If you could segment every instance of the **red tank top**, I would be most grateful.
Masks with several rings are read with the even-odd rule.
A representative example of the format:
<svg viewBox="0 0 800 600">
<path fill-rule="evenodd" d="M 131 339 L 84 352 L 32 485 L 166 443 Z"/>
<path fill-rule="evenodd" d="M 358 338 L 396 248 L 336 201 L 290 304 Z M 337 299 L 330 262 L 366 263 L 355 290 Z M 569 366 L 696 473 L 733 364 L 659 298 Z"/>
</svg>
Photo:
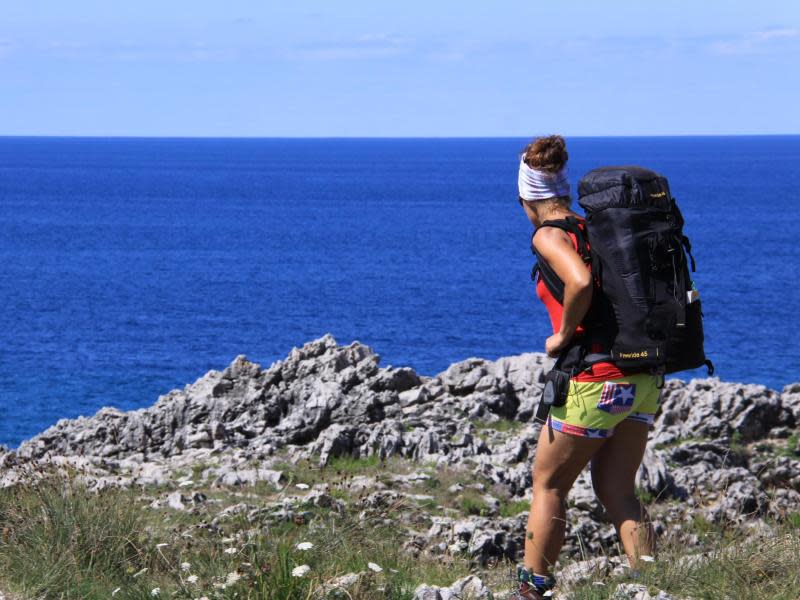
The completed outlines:
<svg viewBox="0 0 800 600">
<path fill-rule="evenodd" d="M 601 362 L 593 365 L 586 370 L 572 378 L 577 381 L 593 382 L 621 378 L 631 374 L 622 371 L 612 362 Z M 558 332 L 560 328 L 563 314 L 563 305 L 557 301 L 539 276 L 536 285 L 537 295 L 545 306 L 549 315 L 554 333 Z M 578 252 L 578 243 L 574 233 L 566 232 L 572 241 L 574 248 Z M 575 336 L 585 332 L 582 324 L 576 328 Z M 602 347 L 592 347 L 590 352 L 603 352 Z M 580 219 L 579 226 L 583 229 L 584 222 Z M 586 267 L 591 269 L 590 264 Z"/>
</svg>

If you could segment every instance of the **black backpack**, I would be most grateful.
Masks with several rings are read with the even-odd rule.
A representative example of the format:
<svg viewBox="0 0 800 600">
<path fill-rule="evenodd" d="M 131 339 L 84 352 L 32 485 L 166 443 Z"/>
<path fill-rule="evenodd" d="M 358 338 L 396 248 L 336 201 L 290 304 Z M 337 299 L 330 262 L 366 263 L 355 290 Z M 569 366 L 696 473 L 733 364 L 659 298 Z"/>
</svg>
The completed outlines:
<svg viewBox="0 0 800 600">
<path fill-rule="evenodd" d="M 599 168 L 587 173 L 579 182 L 579 202 L 587 214 L 583 230 L 575 217 L 543 223 L 575 234 L 580 255 L 591 267 L 595 286 L 592 304 L 583 322 L 585 334 L 575 339 L 562 353 L 557 363 L 559 368 L 576 372 L 598 362 L 611 361 L 623 370 L 652 372 L 662 374 L 707 366 L 709 375 L 713 374 L 713 365 L 705 356 L 701 304 L 689 275 L 689 263 L 695 272 L 695 263 L 688 238 L 683 233 L 684 220 L 664 176 L 637 166 Z M 553 296 L 563 305 L 563 283 L 531 245 L 538 259 L 532 275 L 535 281 L 537 272 Z"/>
</svg>

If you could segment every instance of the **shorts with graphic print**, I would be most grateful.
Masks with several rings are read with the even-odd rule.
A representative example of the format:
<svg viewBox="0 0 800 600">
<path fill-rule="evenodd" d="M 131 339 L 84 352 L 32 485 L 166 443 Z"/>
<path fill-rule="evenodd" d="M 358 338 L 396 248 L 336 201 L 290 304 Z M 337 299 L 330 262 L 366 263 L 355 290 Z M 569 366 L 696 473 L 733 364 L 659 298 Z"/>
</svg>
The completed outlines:
<svg viewBox="0 0 800 600">
<path fill-rule="evenodd" d="M 655 376 L 648 374 L 637 374 L 621 378 L 598 382 L 578 382 L 571 380 L 567 399 L 564 406 L 551 408 L 547 424 L 561 432 L 584 437 L 599 438 L 610 437 L 619 423 L 627 419 L 649 424 L 653 422 L 660 400 L 660 390 Z"/>
</svg>

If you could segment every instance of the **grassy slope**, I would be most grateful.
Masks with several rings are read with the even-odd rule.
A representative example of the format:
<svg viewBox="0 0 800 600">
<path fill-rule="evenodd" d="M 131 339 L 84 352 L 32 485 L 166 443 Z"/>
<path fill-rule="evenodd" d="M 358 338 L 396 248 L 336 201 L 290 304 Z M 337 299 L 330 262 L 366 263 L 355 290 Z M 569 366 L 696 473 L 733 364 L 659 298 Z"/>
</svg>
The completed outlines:
<svg viewBox="0 0 800 600">
<path fill-rule="evenodd" d="M 482 483 L 501 500 L 501 515 L 527 510 L 527 503 L 509 499 L 472 473 L 397 460 L 381 463 L 374 459 L 336 459 L 324 470 L 307 463 L 282 465 L 289 479 L 279 488 L 264 484 L 242 489 L 213 488 L 198 480 L 199 470 L 183 475 L 194 480 L 192 487 L 138 490 L 109 490 L 93 495 L 69 477 L 48 476 L 39 483 L 0 491 L 0 587 L 35 597 L 71 599 L 108 598 L 125 599 L 158 597 L 185 598 L 267 598 L 278 600 L 321 598 L 320 584 L 351 571 L 367 573 L 342 598 L 365 600 L 377 598 L 410 599 L 418 583 L 445 585 L 476 571 L 493 590 L 508 589 L 510 563 L 500 563 L 481 569 L 472 568 L 466 556 L 415 557 L 401 546 L 409 540 L 405 526 L 423 532 L 430 526 L 429 514 L 460 516 L 485 513 L 482 494 L 468 485 Z M 668 542 L 662 546 L 658 561 L 642 570 L 640 583 L 678 595 L 701 599 L 734 598 L 795 599 L 800 597 L 800 519 L 790 519 L 767 538 L 751 542 L 742 531 L 695 520 L 691 526 L 705 540 L 706 558 L 685 560 L 686 548 Z M 343 514 L 327 503 L 296 506 L 290 519 L 274 520 L 264 507 L 307 492 L 295 484 L 326 485 L 329 495 L 346 503 Z M 359 475 L 371 476 L 391 488 L 422 495 L 419 499 L 399 498 L 368 509 L 357 504 L 372 490 L 360 486 Z M 154 498 L 176 489 L 204 492 L 208 499 L 187 511 L 149 507 Z M 573 591 L 577 599 L 607 598 L 621 578 L 601 573 Z M 394 474 L 427 473 L 429 478 L 402 488 L 393 478 Z M 218 517 L 222 509 L 244 503 L 248 506 L 229 517 Z M 293 568 L 306 564 L 311 569 L 304 577 L 292 577 Z M 299 542 L 312 542 L 311 550 L 296 549 Z M 368 569 L 370 561 L 382 567 L 379 573 Z M 456 482 L 464 487 L 459 491 L 448 490 Z"/>
</svg>

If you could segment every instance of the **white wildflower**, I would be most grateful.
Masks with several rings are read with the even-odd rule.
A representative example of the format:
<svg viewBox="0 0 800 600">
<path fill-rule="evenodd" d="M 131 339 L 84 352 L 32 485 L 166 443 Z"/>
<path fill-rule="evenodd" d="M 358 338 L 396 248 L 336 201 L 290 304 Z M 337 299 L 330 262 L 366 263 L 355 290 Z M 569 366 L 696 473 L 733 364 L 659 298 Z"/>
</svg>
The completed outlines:
<svg viewBox="0 0 800 600">
<path fill-rule="evenodd" d="M 121 590 L 121 587 L 117 587 L 117 588 L 113 590 L 111 595 L 112 597 Z"/>
<path fill-rule="evenodd" d="M 151 596 L 158 596 L 160 593 L 160 588 L 158 587 L 151 589 Z"/>
<path fill-rule="evenodd" d="M 311 569 L 309 565 L 305 564 L 300 566 L 295 567 L 292 571 L 292 576 L 297 577 L 302 577 L 306 575 Z"/>
<path fill-rule="evenodd" d="M 380 572 L 384 569 L 375 563 L 371 562 L 369 562 L 367 566 L 371 570 L 375 572 Z"/>
<path fill-rule="evenodd" d="M 313 548 L 313 543 L 309 542 L 301 542 L 296 545 L 296 549 L 299 550 L 308 550 L 312 548 Z"/>
<path fill-rule="evenodd" d="M 147 566 L 136 573 L 131 577 L 135 578 L 138 577 L 148 571 L 148 570 Z"/>
<path fill-rule="evenodd" d="M 638 558 L 643 562 L 654 562 L 655 560 L 656 559 L 652 556 L 646 555 L 642 555 Z"/>
<path fill-rule="evenodd" d="M 224 553 L 227 554 L 232 555 L 237 553 L 237 549 L 233 547 L 229 547 L 224 550 Z"/>
<path fill-rule="evenodd" d="M 297 488 L 305 490 L 305 489 L 309 489 L 310 486 L 308 484 L 302 483 L 297 483 L 296 486 Z"/>
<path fill-rule="evenodd" d="M 230 586 L 230 585 L 234 585 L 236 583 L 241 579 L 241 575 L 237 572 L 232 572 L 227 574 L 226 580 L 226 584 Z"/>
<path fill-rule="evenodd" d="M 190 563 L 186 562 L 182 562 L 184 563 L 181 563 L 180 567 L 182 571 L 186 571 L 190 570 L 191 566 Z"/>
<path fill-rule="evenodd" d="M 187 582 L 191 584 L 193 584 L 197 583 L 198 579 L 198 576 L 193 574 L 187 577 Z"/>
</svg>

